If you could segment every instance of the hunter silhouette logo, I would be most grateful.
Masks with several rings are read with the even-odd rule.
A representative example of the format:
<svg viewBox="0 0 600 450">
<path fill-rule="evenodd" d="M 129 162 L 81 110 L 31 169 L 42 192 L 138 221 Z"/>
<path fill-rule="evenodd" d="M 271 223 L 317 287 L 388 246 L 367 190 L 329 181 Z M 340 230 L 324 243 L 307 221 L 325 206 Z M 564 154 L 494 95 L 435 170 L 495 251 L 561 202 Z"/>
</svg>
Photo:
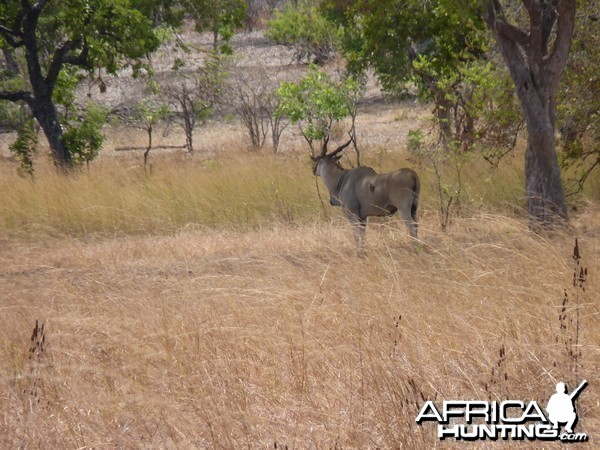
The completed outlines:
<svg viewBox="0 0 600 450">
<path fill-rule="evenodd" d="M 547 416 L 536 401 L 523 402 L 518 400 L 494 401 L 471 401 L 459 400 L 443 401 L 440 407 L 436 406 L 433 401 L 426 401 L 415 420 L 418 425 L 428 421 L 437 422 L 438 437 L 442 440 L 451 438 L 469 441 L 490 439 L 491 440 L 559 440 L 565 442 L 584 442 L 588 440 L 587 433 L 575 433 L 573 430 L 578 418 L 574 402 L 588 384 L 585 380 L 568 395 L 566 383 L 560 382 L 556 385 L 556 391 L 550 398 L 546 407 Z M 564 432 L 560 432 L 560 424 L 564 424 Z"/>
<path fill-rule="evenodd" d="M 573 427 L 577 420 L 577 416 L 574 401 L 587 384 L 585 379 L 570 395 L 566 393 L 566 384 L 560 381 L 556 386 L 556 393 L 551 396 L 546 409 L 548 413 L 548 417 L 555 429 L 559 429 L 559 423 L 566 423 L 565 432 L 571 434 L 573 433 Z"/>
</svg>

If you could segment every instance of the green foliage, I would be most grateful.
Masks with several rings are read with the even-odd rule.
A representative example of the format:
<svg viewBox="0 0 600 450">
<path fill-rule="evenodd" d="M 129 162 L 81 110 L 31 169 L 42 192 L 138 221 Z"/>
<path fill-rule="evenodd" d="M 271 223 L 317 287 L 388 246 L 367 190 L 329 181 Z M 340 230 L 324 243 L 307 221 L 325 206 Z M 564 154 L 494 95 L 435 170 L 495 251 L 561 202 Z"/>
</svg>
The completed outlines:
<svg viewBox="0 0 600 450">
<path fill-rule="evenodd" d="M 68 66 L 59 73 L 53 94 L 54 103 L 61 106 L 60 120 L 64 130 L 62 140 L 71 156 L 72 161 L 75 166 L 86 165 L 96 158 L 100 151 L 105 138 L 100 130 L 106 121 L 108 114 L 107 110 L 94 102 L 89 101 L 83 106 L 78 105 L 75 93 L 75 89 L 84 76 L 74 67 Z"/>
<path fill-rule="evenodd" d="M 312 149 L 312 142 L 317 140 L 329 139 L 333 123 L 344 119 L 355 113 L 356 103 L 360 94 L 361 86 L 357 80 L 351 77 L 342 80 L 334 81 L 329 75 L 313 66 L 307 75 L 298 82 L 283 82 L 276 91 L 280 102 L 275 115 L 288 117 L 293 124 L 299 124 L 302 133 Z"/>
<path fill-rule="evenodd" d="M 13 103 L 5 102 L 0 102 L 0 127 L 10 130 L 18 130 L 22 123 L 22 106 Z"/>
<path fill-rule="evenodd" d="M 441 133 L 443 142 L 459 146 L 464 150 L 471 150 L 475 145 L 479 149 L 484 150 L 486 159 L 494 165 L 506 154 L 514 148 L 517 135 L 523 125 L 519 103 L 514 91 L 514 87 L 507 71 L 503 66 L 484 59 L 476 59 L 460 62 L 452 72 L 438 72 L 427 58 L 419 56 L 413 63 L 413 68 L 429 85 L 429 90 L 421 89 L 422 97 L 433 101 L 436 106 L 436 123 Z"/>
<path fill-rule="evenodd" d="M 324 14 L 333 22 L 340 26 L 342 52 L 348 61 L 348 67 L 351 73 L 362 73 L 369 67 L 373 67 L 386 90 L 396 93 L 404 93 L 408 87 L 417 86 L 420 97 L 435 103 L 436 121 L 442 140 L 447 144 L 457 141 L 465 148 L 469 148 L 476 135 L 475 128 L 482 114 L 483 98 L 489 98 L 481 86 L 494 90 L 490 83 L 502 80 L 486 68 L 481 56 L 487 51 L 489 38 L 483 21 L 478 13 L 478 0 L 436 0 L 424 3 L 419 0 L 393 0 L 385 3 L 372 0 L 326 0 L 323 4 Z"/>
<path fill-rule="evenodd" d="M 132 63 L 137 68 L 141 67 L 140 61 L 151 51 L 155 50 L 159 44 L 159 40 L 155 33 L 152 20 L 147 17 L 128 0 L 98 0 L 94 2 L 84 2 L 76 0 L 68 0 L 60 2 L 51 2 L 43 6 L 38 26 L 37 34 L 45 38 L 39 40 L 39 54 L 43 59 L 45 64 L 49 64 L 56 50 L 67 41 L 72 42 L 72 55 L 85 53 L 86 57 L 82 64 L 88 69 L 103 67 L 110 73 L 115 73 L 124 66 Z M 0 11 L 0 24 L 11 28 L 14 20 L 21 11 L 21 1 L 9 1 L 4 11 Z"/>
<path fill-rule="evenodd" d="M 422 130 L 418 129 L 413 129 L 408 131 L 408 139 L 407 146 L 408 150 L 418 155 L 424 144 L 424 140 L 425 136 Z"/>
<path fill-rule="evenodd" d="M 184 0 L 183 5 L 193 18 L 197 32 L 211 31 L 214 36 L 214 47 L 223 53 L 228 54 L 233 53 L 229 43 L 234 34 L 236 28 L 242 24 L 246 13 L 246 2 L 243 0 Z M 217 41 L 218 36 L 225 42 L 219 47 Z"/>
<path fill-rule="evenodd" d="M 145 168 L 147 166 L 149 155 L 152 148 L 152 138 L 154 126 L 170 114 L 170 110 L 167 104 L 152 98 L 146 98 L 139 102 L 135 109 L 135 115 L 137 120 L 147 132 L 148 138 L 148 143 L 143 156 L 144 166 Z"/>
<path fill-rule="evenodd" d="M 518 99 L 515 92 L 513 83 L 504 65 L 484 60 L 478 60 L 463 64 L 460 68 L 461 76 L 470 90 L 469 94 L 461 105 L 467 117 L 471 120 L 473 125 L 472 138 L 482 152 L 483 156 L 493 167 L 497 167 L 500 160 L 514 149 L 518 135 L 524 126 L 524 123 Z"/>
<path fill-rule="evenodd" d="M 56 2 L 39 1 L 34 4 L 29 1 L 8 0 L 0 3 L 0 44 L 26 61 L 27 70 L 22 70 L 20 74 L 13 74 L 15 79 L 20 79 L 22 88 L 3 84 L 0 88 L 0 99 L 16 102 L 25 102 L 46 133 L 55 164 L 63 169 L 69 169 L 73 164 L 65 144 L 67 140 L 73 142 L 81 140 L 74 135 L 83 133 L 91 138 L 90 130 L 72 133 L 66 140 L 62 139 L 61 120 L 69 120 L 74 105 L 73 88 L 79 76 L 77 70 L 91 74 L 100 69 L 113 74 L 126 67 L 132 67 L 136 76 L 151 68 L 145 61 L 148 54 L 158 48 L 160 41 L 155 31 L 157 15 L 147 16 L 148 12 L 164 11 L 175 3 L 170 0 L 153 0 L 146 2 L 131 0 L 97 0 L 93 1 L 67 0 Z M 66 108 L 61 119 L 57 114 L 56 102 Z M 73 124 L 62 124 L 74 131 Z M 87 149 L 85 158 L 92 155 Z M 73 146 L 81 150 L 81 144 Z"/>
<path fill-rule="evenodd" d="M 10 102 L 4 102 L 0 101 L 0 126 L 9 130 L 19 130 L 24 122 L 23 111 L 24 106 Z M 0 70 L 0 91 L 14 92 L 28 90 L 28 84 L 24 78 L 18 76 L 18 71 L 19 67 L 17 67 L 17 73 L 13 71 L 5 60 L 6 68 Z M 15 63 L 19 66 L 24 62 L 22 57 L 18 57 L 19 61 Z M 13 58 L 17 58 L 16 57 L 12 51 Z"/>
<path fill-rule="evenodd" d="M 295 47 L 297 60 L 311 59 L 314 63 L 324 63 L 332 57 L 338 38 L 333 25 L 326 20 L 317 7 L 315 1 L 305 0 L 293 3 L 287 3 L 283 10 L 276 10 L 273 18 L 268 23 L 268 29 L 266 35 L 276 43 Z"/>
<path fill-rule="evenodd" d="M 580 192 L 592 173 L 600 168 L 600 101 L 600 75 L 598 71 L 598 62 L 600 58 L 600 35 L 597 31 L 600 14 L 600 6 L 597 1 L 583 0 L 578 4 L 576 27 L 569 58 L 560 87 L 557 100 L 557 126 L 561 133 L 562 151 L 560 155 L 562 167 L 575 174 L 567 187 L 570 194 Z"/>
<path fill-rule="evenodd" d="M 137 119 L 146 129 L 151 128 L 169 115 L 170 110 L 168 105 L 159 101 L 151 99 L 144 99 L 138 103 L 135 109 L 135 115 Z"/>
<path fill-rule="evenodd" d="M 207 102 L 200 99 L 196 99 L 191 102 L 193 114 L 196 119 L 202 122 L 208 120 L 211 116 L 213 112 L 211 106 L 207 104 Z"/>
<path fill-rule="evenodd" d="M 58 76 L 53 93 L 53 100 L 55 104 L 63 106 L 67 110 L 74 107 L 76 103 L 76 99 L 75 90 L 77 86 L 82 79 L 82 74 L 78 72 L 76 68 L 72 66 L 67 66 L 62 70 Z"/>
<path fill-rule="evenodd" d="M 107 114 L 107 110 L 91 102 L 89 102 L 81 120 L 75 120 L 73 119 L 66 121 L 66 130 L 63 135 L 63 140 L 69 152 L 75 165 L 89 164 L 99 153 L 105 138 L 101 131 L 102 127 L 106 120 Z"/>
<path fill-rule="evenodd" d="M 425 3 L 419 0 L 395 0 L 384 2 L 373 0 L 327 0 L 323 2 L 323 13 L 332 21 L 340 26 L 342 51 L 348 60 L 350 71 L 360 72 L 370 66 L 375 68 L 385 88 L 393 92 L 401 91 L 405 87 L 405 83 L 413 80 L 412 62 L 417 55 L 425 58 L 433 73 L 442 74 L 452 73 L 460 62 L 478 57 L 486 47 L 486 36 L 483 32 L 485 25 L 477 13 L 478 0 L 436 0 Z"/>
<path fill-rule="evenodd" d="M 21 127 L 18 129 L 17 138 L 9 147 L 10 152 L 15 156 L 19 163 L 18 173 L 22 176 L 29 176 L 33 177 L 34 173 L 33 157 L 37 149 L 37 144 L 38 142 L 33 120 L 29 119 L 22 123 Z"/>
</svg>

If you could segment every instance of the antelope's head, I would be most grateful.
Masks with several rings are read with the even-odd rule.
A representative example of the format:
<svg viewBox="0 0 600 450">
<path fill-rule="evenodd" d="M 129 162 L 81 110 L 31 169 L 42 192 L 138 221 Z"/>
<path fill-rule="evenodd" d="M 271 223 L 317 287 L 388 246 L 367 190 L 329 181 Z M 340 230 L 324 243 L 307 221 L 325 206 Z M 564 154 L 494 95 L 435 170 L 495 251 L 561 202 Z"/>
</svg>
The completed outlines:
<svg viewBox="0 0 600 450">
<path fill-rule="evenodd" d="M 322 176 L 322 168 L 330 164 L 335 164 L 336 166 L 341 168 L 339 161 L 342 157 L 341 153 L 353 140 L 352 136 L 349 141 L 342 145 L 332 152 L 328 153 L 327 146 L 329 139 L 328 137 L 324 140 L 322 149 L 320 155 L 316 156 L 311 156 L 312 161 L 314 162 L 313 169 L 313 174 L 316 176 Z"/>
</svg>

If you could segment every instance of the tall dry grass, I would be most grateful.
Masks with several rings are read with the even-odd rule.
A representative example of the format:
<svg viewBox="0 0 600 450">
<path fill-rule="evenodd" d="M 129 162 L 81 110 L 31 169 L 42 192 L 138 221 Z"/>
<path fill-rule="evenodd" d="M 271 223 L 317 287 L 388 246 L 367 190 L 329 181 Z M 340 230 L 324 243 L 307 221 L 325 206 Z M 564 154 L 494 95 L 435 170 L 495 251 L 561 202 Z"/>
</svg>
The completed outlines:
<svg viewBox="0 0 600 450">
<path fill-rule="evenodd" d="M 41 233 L 50 234 L 87 235 L 97 233 L 110 235 L 171 233 L 186 227 L 218 227 L 242 229 L 252 229 L 279 219 L 290 221 L 306 221 L 318 214 L 320 208 L 308 162 L 298 158 L 273 158 L 249 155 L 242 161 L 237 157 L 203 160 L 190 157 L 158 157 L 148 171 L 129 158 L 123 164 L 113 161 L 103 161 L 69 177 L 64 177 L 51 170 L 45 170 L 33 180 L 19 178 L 8 165 L 3 166 L 0 187 L 4 193 L 0 202 L 0 230 L 9 235 L 25 237 Z"/>
<path fill-rule="evenodd" d="M 307 155 L 292 154 L 283 157 L 261 154 L 235 154 L 204 160 L 200 156 L 172 155 L 154 156 L 151 168 L 144 170 L 138 158 L 104 159 L 69 177 L 61 176 L 50 168 L 41 167 L 34 179 L 18 177 L 13 164 L 0 164 L 0 233 L 6 236 L 24 238 L 41 235 L 61 235 L 80 236 L 94 234 L 115 235 L 172 233 L 187 227 L 215 227 L 240 230 L 251 229 L 276 223 L 307 223 L 338 215 L 329 208 L 323 210 Z M 463 169 L 460 213 L 467 215 L 484 211 L 503 212 L 522 215 L 522 183 L 518 166 L 513 163 L 506 164 L 500 171 L 491 171 L 483 162 L 474 160 Z M 400 154 L 375 150 L 366 154 L 364 163 L 383 171 L 416 164 Z M 438 210 L 434 174 L 425 166 L 417 167 L 422 177 L 421 209 Z M 456 184 L 450 166 L 443 181 L 452 190 Z M 323 203 L 328 207 L 328 195 L 324 186 L 319 183 Z"/>
<path fill-rule="evenodd" d="M 435 216 L 425 216 L 421 229 L 424 248 L 415 251 L 399 223 L 373 226 L 368 232 L 367 257 L 357 258 L 348 226 L 322 223 L 246 231 L 190 230 L 171 236 L 129 236 L 91 241 L 59 238 L 36 242 L 2 241 L 2 312 L 0 316 L 1 446 L 8 448 L 141 447 L 276 448 L 431 448 L 439 445 L 433 427 L 413 422 L 424 399 L 535 399 L 544 405 L 558 380 L 573 386 L 585 377 L 591 384 L 578 401 L 580 420 L 577 430 L 589 434 L 594 447 L 600 422 L 597 375 L 600 362 L 598 297 L 600 264 L 599 211 L 584 218 L 596 225 L 580 238 L 584 266 L 588 266 L 587 288 L 575 305 L 572 293 L 571 235 L 563 232 L 544 237 L 533 234 L 518 220 L 492 214 L 459 220 L 448 233 L 439 233 Z M 29 351 L 31 333 L 37 318 L 45 323 L 44 351 Z M 573 344 L 576 307 L 581 318 L 577 345 Z M 562 311 L 565 288 L 571 300 Z M 582 352 L 576 362 L 569 351 Z"/>
<path fill-rule="evenodd" d="M 496 181 L 482 178 L 479 166 L 470 167 L 467 194 L 461 216 L 455 217 L 448 232 L 441 232 L 427 172 L 424 179 L 419 246 L 414 246 L 397 220 L 374 221 L 367 230 L 367 256 L 358 258 L 348 226 L 334 209 L 322 210 L 308 164 L 301 158 L 268 158 L 259 155 L 208 162 L 155 163 L 152 173 L 107 164 L 67 179 L 41 172 L 35 183 L 8 175 L 2 178 L 0 261 L 0 448 L 148 447 L 173 448 L 425 448 L 456 446 L 456 442 L 439 443 L 432 426 L 414 424 L 418 409 L 426 399 L 535 399 L 544 405 L 559 380 L 573 386 L 584 378 L 591 382 L 578 401 L 580 420 L 576 430 L 590 434 L 589 448 L 595 447 L 600 427 L 598 372 L 600 365 L 599 301 L 600 245 L 600 209 L 592 203 L 573 217 L 572 227 L 542 236 L 532 233 L 509 201 L 520 193 L 510 177 L 519 175 L 509 167 Z M 572 238 L 578 237 L 588 275 L 585 292 L 573 288 Z M 369 159 L 381 168 L 401 161 L 397 155 Z M 44 324 L 44 340 L 40 333 L 31 341 L 36 320 Z M 468 447 L 506 446 L 504 442 L 468 443 Z"/>
</svg>

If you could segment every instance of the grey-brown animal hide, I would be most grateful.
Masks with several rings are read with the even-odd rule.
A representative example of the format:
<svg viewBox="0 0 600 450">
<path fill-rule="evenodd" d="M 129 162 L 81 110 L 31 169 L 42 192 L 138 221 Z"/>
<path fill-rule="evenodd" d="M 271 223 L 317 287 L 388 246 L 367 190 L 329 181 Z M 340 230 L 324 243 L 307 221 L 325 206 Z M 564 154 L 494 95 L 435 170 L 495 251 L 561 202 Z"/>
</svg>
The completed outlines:
<svg viewBox="0 0 600 450">
<path fill-rule="evenodd" d="M 386 216 L 398 212 L 404 221 L 412 237 L 417 238 L 417 212 L 420 189 L 420 182 L 417 174 L 413 169 L 403 168 L 384 174 L 377 174 L 372 168 L 364 166 L 348 170 L 341 167 L 339 163 L 338 151 L 312 159 L 315 163 L 314 174 L 322 178 L 330 194 L 330 203 L 335 206 L 341 206 L 349 220 L 353 223 L 355 238 L 358 246 L 362 249 L 368 216 Z"/>
</svg>

